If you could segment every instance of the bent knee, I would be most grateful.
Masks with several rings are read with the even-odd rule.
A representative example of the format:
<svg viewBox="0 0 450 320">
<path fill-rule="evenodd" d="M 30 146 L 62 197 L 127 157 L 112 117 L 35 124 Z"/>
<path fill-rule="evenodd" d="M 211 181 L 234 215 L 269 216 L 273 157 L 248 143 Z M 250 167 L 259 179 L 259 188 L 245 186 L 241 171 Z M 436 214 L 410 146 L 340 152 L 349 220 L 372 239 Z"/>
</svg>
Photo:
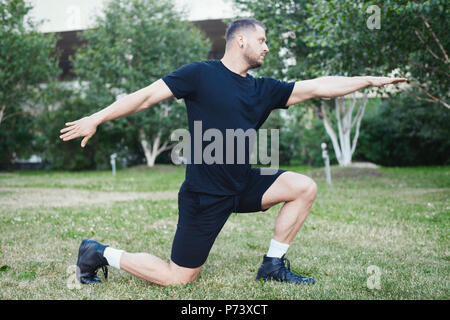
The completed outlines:
<svg viewBox="0 0 450 320">
<path fill-rule="evenodd" d="M 311 201 L 314 201 L 318 190 L 316 182 L 310 178 L 309 179 L 308 177 L 306 186 L 303 191 L 303 196 Z"/>
<path fill-rule="evenodd" d="M 164 286 L 179 285 L 185 285 L 196 280 L 197 277 L 201 268 L 201 267 L 193 269 L 181 267 L 176 265 L 172 262 L 170 268 L 170 275 L 162 285 Z"/>
<path fill-rule="evenodd" d="M 310 181 L 308 183 L 308 191 L 307 191 L 314 199 L 317 193 L 318 189 L 317 183 L 314 180 L 310 179 Z"/>
<path fill-rule="evenodd" d="M 292 180 L 292 184 L 291 188 L 296 191 L 295 192 L 296 198 L 308 198 L 314 200 L 315 197 L 317 193 L 318 188 L 316 182 L 308 176 L 302 175 L 299 174 L 296 178 Z"/>
</svg>

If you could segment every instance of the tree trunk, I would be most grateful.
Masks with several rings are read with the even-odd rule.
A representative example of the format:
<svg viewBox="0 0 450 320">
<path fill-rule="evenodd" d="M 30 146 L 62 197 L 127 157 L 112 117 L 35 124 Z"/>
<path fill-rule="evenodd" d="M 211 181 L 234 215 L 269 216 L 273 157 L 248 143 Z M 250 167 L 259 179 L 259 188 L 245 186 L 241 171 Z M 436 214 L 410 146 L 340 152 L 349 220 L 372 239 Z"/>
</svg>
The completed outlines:
<svg viewBox="0 0 450 320">
<path fill-rule="evenodd" d="M 334 151 L 339 164 L 341 165 L 342 159 L 342 155 L 339 143 L 335 132 L 329 120 L 328 119 L 325 106 L 325 101 L 322 100 L 321 110 L 323 118 L 324 125 L 327 133 L 330 137 L 332 141 Z"/>
<path fill-rule="evenodd" d="M 0 110 L 0 125 L 2 121 L 3 120 L 4 112 L 6 108 L 6 106 L 2 106 Z"/>
<path fill-rule="evenodd" d="M 363 98 L 362 98 L 355 118 L 352 122 L 352 118 L 354 107 L 356 106 L 357 100 L 354 94 L 349 106 L 347 108 L 347 102 L 348 98 L 342 97 L 336 98 L 335 103 L 335 110 L 338 132 L 337 136 L 327 116 L 324 100 L 322 102 L 321 110 L 323 118 L 324 126 L 328 135 L 330 136 L 332 142 L 336 157 L 340 166 L 349 166 L 352 162 L 352 156 L 356 148 L 357 141 L 359 134 L 361 120 L 363 116 L 367 101 L 367 94 L 364 92 Z M 352 142 L 351 135 L 352 128 L 356 126 L 356 130 Z"/>
<path fill-rule="evenodd" d="M 155 165 L 155 161 L 158 155 L 167 150 L 172 148 L 177 144 L 173 144 L 168 147 L 168 141 L 166 141 L 160 146 L 161 137 L 163 132 L 160 130 L 153 141 L 153 144 L 149 143 L 147 138 L 143 129 L 140 129 L 139 132 L 141 143 L 142 148 L 143 148 L 146 159 L 147 165 L 148 167 L 152 167 Z"/>
</svg>

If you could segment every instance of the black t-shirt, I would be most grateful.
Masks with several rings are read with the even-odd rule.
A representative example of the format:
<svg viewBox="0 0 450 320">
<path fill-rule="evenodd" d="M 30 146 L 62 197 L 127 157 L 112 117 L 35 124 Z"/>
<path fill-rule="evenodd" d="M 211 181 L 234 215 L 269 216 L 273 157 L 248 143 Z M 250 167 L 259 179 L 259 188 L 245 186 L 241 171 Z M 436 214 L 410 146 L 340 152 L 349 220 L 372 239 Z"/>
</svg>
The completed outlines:
<svg viewBox="0 0 450 320">
<path fill-rule="evenodd" d="M 235 195 L 243 191 L 246 186 L 251 167 L 248 155 L 248 149 L 252 147 L 249 139 L 245 139 L 246 156 L 243 164 L 237 162 L 237 139 L 234 144 L 234 161 L 226 161 L 226 129 L 241 129 L 245 132 L 250 128 L 258 130 L 265 121 L 273 109 L 280 108 L 288 109 L 286 104 L 292 92 L 295 82 L 286 82 L 266 77 L 254 78 L 249 73 L 244 77 L 230 70 L 219 60 L 209 60 L 211 61 L 194 62 L 184 65 L 172 73 L 162 78 L 177 99 L 183 98 L 186 102 L 189 130 L 191 137 L 191 150 L 186 169 L 186 186 L 188 190 L 221 195 Z M 194 158 L 194 140 L 201 141 L 202 151 L 210 144 L 215 141 L 216 137 L 210 137 L 208 142 L 203 135 L 209 128 L 214 128 L 222 132 L 223 142 L 223 161 L 215 163 L 207 164 L 202 157 L 200 165 Z M 197 133 L 194 137 L 194 121 L 202 121 L 196 123 Z M 203 137 L 197 137 L 200 131 Z"/>
</svg>

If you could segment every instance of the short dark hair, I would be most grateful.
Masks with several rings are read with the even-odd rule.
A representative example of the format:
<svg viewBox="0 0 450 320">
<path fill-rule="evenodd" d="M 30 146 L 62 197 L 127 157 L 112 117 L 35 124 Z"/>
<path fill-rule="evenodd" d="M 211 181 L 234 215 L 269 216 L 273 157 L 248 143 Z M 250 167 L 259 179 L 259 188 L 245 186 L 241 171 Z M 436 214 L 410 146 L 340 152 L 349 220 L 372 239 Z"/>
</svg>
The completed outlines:
<svg viewBox="0 0 450 320">
<path fill-rule="evenodd" d="M 231 42 L 230 41 L 234 36 L 237 32 L 243 29 L 252 28 L 256 31 L 256 25 L 258 25 L 264 29 L 266 32 L 267 28 L 262 22 L 261 22 L 253 18 L 241 18 L 243 19 L 238 19 L 231 22 L 228 26 L 225 36 L 226 43 L 227 45 Z"/>
</svg>

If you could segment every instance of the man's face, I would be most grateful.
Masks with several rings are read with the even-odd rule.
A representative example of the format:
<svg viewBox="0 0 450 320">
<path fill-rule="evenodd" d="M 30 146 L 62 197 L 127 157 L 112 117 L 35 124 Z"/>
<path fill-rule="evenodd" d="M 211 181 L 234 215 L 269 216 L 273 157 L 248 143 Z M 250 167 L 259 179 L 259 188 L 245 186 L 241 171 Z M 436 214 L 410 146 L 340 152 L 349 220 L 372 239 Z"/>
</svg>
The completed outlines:
<svg viewBox="0 0 450 320">
<path fill-rule="evenodd" d="M 250 28 L 245 32 L 244 36 L 245 38 L 243 50 L 243 56 L 246 61 L 250 67 L 250 69 L 254 68 L 258 68 L 264 64 L 264 58 L 265 54 L 269 51 L 266 41 L 265 30 L 261 27 L 257 25 L 255 30 Z"/>
</svg>

